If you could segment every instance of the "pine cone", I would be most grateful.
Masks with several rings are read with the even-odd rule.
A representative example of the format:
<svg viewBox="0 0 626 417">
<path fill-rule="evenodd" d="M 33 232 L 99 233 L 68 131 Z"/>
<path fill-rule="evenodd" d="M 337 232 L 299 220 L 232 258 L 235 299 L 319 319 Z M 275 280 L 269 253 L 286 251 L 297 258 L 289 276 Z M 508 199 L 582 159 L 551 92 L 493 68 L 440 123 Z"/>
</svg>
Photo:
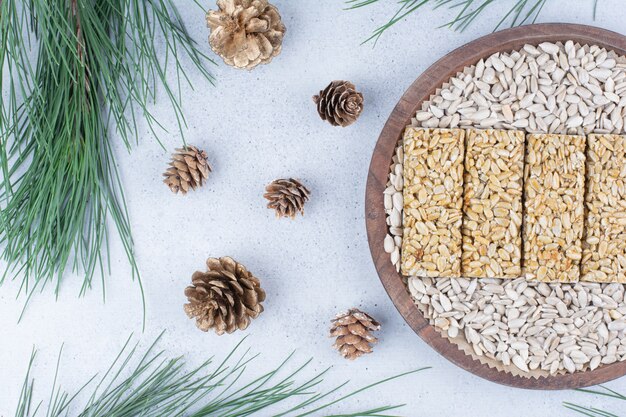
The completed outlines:
<svg viewBox="0 0 626 417">
<path fill-rule="evenodd" d="M 333 347 L 338 350 L 343 357 L 348 359 L 353 360 L 365 354 L 373 352 L 371 344 L 375 343 L 379 340 L 371 334 L 371 331 L 375 331 L 380 329 L 380 324 L 374 319 L 367 314 L 354 307 L 347 312 L 339 315 L 332 321 L 332 325 L 330 333 L 330 337 L 337 337 Z"/>
<path fill-rule="evenodd" d="M 226 64 L 239 68 L 251 69 L 261 63 L 266 64 L 281 52 L 282 42 L 286 29 L 277 8 L 264 0 L 217 0 L 218 10 L 212 10 L 207 13 L 206 20 L 211 32 L 209 38 L 210 45 L 214 52 L 221 56 Z"/>
<path fill-rule="evenodd" d="M 363 106 L 363 95 L 355 90 L 355 86 L 351 83 L 347 81 L 333 81 L 318 95 L 314 95 L 313 99 L 317 106 L 318 113 L 322 119 L 327 121 L 334 126 L 340 126 L 345 127 L 355 122 L 362 112 Z"/>
<path fill-rule="evenodd" d="M 310 192 L 302 183 L 295 179 L 290 178 L 288 179 L 278 179 L 269 184 L 266 188 L 266 192 L 263 197 L 269 200 L 267 207 L 275 210 L 277 217 L 286 217 L 295 218 L 297 213 L 304 214 L 304 204 L 309 200 Z"/>
<path fill-rule="evenodd" d="M 203 185 L 204 180 L 206 180 L 211 169 L 207 161 L 207 153 L 192 145 L 182 148 L 178 148 L 172 156 L 172 160 L 169 164 L 170 166 L 163 175 L 166 178 L 162 181 L 169 186 L 172 192 L 186 194 L 190 188 L 195 189 L 199 186 Z"/>
<path fill-rule="evenodd" d="M 183 306 L 189 318 L 196 318 L 196 326 L 204 332 L 213 329 L 219 336 L 225 332 L 231 333 L 238 329 L 243 330 L 247 328 L 251 320 L 259 316 L 263 309 L 261 302 L 265 300 L 266 294 L 260 286 L 260 281 L 242 265 L 228 257 L 206 259 L 207 272 L 196 271 L 192 277 L 192 284 L 184 290 L 189 302 Z"/>
</svg>

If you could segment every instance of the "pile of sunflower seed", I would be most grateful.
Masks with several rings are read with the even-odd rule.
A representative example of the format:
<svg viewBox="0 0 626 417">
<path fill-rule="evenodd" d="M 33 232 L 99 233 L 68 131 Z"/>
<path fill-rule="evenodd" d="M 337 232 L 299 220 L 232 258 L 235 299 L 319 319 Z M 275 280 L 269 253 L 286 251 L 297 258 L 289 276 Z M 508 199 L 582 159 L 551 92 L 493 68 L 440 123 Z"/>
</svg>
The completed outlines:
<svg viewBox="0 0 626 417">
<path fill-rule="evenodd" d="M 524 278 L 503 280 L 499 279 L 437 278 L 407 277 L 408 288 L 417 306 L 437 329 L 452 341 L 469 345 L 474 355 L 499 362 L 506 368 L 514 365 L 522 374 L 532 372 L 541 375 L 583 371 L 626 359 L 626 295 L 623 285 L 586 283 L 550 284 L 528 281 Z M 453 77 L 422 107 L 413 120 L 413 126 L 446 128 L 463 127 L 518 129 L 534 133 L 542 132 L 576 134 L 601 133 L 624 133 L 626 110 L 626 59 L 596 46 L 580 46 L 569 41 L 564 44 L 543 43 L 537 46 L 525 45 L 522 50 L 495 54 Z M 403 150 L 400 142 L 392 161 L 384 201 L 389 232 L 384 241 L 384 248 L 399 271 L 402 241 L 403 179 Z"/>
<path fill-rule="evenodd" d="M 626 124 L 624 120 L 626 101 L 626 59 L 597 46 L 579 46 L 569 41 L 564 44 L 543 43 L 538 46 L 526 45 L 522 50 L 509 53 L 496 53 L 453 77 L 428 101 L 423 103 L 422 110 L 415 115 L 412 125 L 424 127 L 465 127 L 519 129 L 532 133 L 559 133 L 570 134 L 607 133 L 622 133 Z"/>
</svg>

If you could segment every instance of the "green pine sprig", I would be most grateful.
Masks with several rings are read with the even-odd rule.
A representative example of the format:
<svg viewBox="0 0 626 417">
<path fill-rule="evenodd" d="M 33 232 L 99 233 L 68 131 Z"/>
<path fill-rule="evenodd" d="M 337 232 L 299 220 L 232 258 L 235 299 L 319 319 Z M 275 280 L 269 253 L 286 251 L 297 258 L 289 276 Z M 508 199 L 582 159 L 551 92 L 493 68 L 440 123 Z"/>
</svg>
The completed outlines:
<svg viewBox="0 0 626 417">
<path fill-rule="evenodd" d="M 564 402 L 563 404 L 565 408 L 574 411 L 579 414 L 591 417 L 618 417 L 625 414 L 618 414 L 593 407 L 587 407 L 569 402 Z M 624 401 L 623 410 L 626 405 L 626 396 L 605 386 L 600 385 L 598 390 L 592 389 L 578 389 L 575 391 L 599 395 L 618 400 Z"/>
<path fill-rule="evenodd" d="M 535 23 L 548 0 L 393 0 L 395 1 L 385 0 L 387 4 L 392 3 L 396 11 L 388 21 L 373 31 L 372 35 L 363 42 L 376 41 L 389 29 L 402 20 L 421 11 L 424 7 L 429 6 L 433 9 L 444 7 L 448 9 L 452 15 L 450 19 L 441 26 L 450 28 L 459 31 L 464 31 L 480 17 L 490 10 L 491 6 L 505 4 L 510 5 L 493 30 L 497 30 L 507 23 L 512 27 L 531 23 Z M 371 5 L 382 0 L 346 0 L 347 9 L 355 9 Z M 593 0 L 593 16 L 595 20 L 598 0 Z"/>
<path fill-rule="evenodd" d="M 35 356 L 34 351 L 29 363 L 14 417 L 60 417 L 70 415 L 81 417 L 183 417 L 238 417 L 264 415 L 302 417 L 320 414 L 330 408 L 379 385 L 429 368 L 422 368 L 390 377 L 343 395 L 339 392 L 349 383 L 347 382 L 326 390 L 322 389 L 323 379 L 330 369 L 308 376 L 304 375 L 311 360 L 288 372 L 293 354 L 288 357 L 274 369 L 264 374 L 250 377 L 258 355 L 251 355 L 247 350 L 241 353 L 243 340 L 219 363 L 212 358 L 189 371 L 182 357 L 171 358 L 162 351 L 156 351 L 160 336 L 141 354 L 136 343 L 133 347 L 130 337 L 111 365 L 101 377 L 93 377 L 71 395 L 58 386 L 57 379 L 59 373 L 60 355 L 48 402 L 35 402 L 33 394 L 35 381 L 31 375 Z M 385 405 L 368 410 L 329 415 L 330 417 L 385 416 L 392 417 L 389 413 L 403 405 Z M 79 396 L 88 398 L 79 405 Z"/>
<path fill-rule="evenodd" d="M 165 129 L 150 110 L 159 90 L 171 106 L 181 135 L 185 125 L 180 93 L 182 83 L 189 82 L 186 67 L 199 73 L 208 84 L 214 83 L 208 67 L 213 61 L 202 53 L 186 31 L 176 8 L 171 0 L 6 0 L 0 2 L 0 85 L 4 98 L 0 104 L 0 257 L 9 266 L 0 278 L 0 284 L 8 277 L 21 277 L 20 292 L 28 294 L 27 303 L 34 291 L 53 281 L 57 295 L 65 272 L 71 270 L 83 276 L 81 293 L 92 287 L 95 276 L 101 276 L 104 296 L 104 278 L 110 269 L 108 254 L 110 234 L 107 225 L 109 221 L 115 226 L 133 272 L 138 277 L 128 213 L 113 149 L 114 142 L 120 140 L 128 150 L 139 140 L 141 119 L 157 139 Z"/>
</svg>

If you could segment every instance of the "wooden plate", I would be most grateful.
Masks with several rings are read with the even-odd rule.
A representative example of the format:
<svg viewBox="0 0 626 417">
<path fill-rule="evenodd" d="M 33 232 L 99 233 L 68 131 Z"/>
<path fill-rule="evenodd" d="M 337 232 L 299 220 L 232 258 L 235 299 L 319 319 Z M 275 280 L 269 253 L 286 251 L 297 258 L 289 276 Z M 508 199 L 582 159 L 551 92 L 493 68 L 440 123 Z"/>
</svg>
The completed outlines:
<svg viewBox="0 0 626 417">
<path fill-rule="evenodd" d="M 413 82 L 393 110 L 380 135 L 371 160 L 366 191 L 366 224 L 370 250 L 381 281 L 396 307 L 412 329 L 439 353 L 458 366 L 488 380 L 515 387 L 534 389 L 566 389 L 583 387 L 606 382 L 626 374 L 626 361 L 602 366 L 592 371 L 536 378 L 526 378 L 499 371 L 481 363 L 464 353 L 437 332 L 412 301 L 400 274 L 396 271 L 383 247 L 383 242 L 388 230 L 384 208 L 383 192 L 386 187 L 392 157 L 405 127 L 410 124 L 411 118 L 426 100 L 446 81 L 464 68 L 494 53 L 521 49 L 524 44 L 537 44 L 547 41 L 552 42 L 572 40 L 581 44 L 594 44 L 615 52 L 620 55 L 626 55 L 626 37 L 617 33 L 593 27 L 573 24 L 539 24 L 519 27 L 494 33 L 471 42 L 451 52 L 435 63 Z"/>
</svg>

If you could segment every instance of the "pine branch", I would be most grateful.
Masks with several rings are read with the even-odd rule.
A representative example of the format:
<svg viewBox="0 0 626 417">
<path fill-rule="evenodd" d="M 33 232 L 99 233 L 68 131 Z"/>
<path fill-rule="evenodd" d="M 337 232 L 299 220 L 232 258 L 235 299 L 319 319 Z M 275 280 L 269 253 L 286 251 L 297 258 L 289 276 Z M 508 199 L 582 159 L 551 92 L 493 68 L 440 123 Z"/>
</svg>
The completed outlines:
<svg viewBox="0 0 626 417">
<path fill-rule="evenodd" d="M 432 10 L 445 6 L 453 15 L 442 27 L 447 27 L 459 31 L 464 31 L 488 10 L 492 5 L 511 4 L 510 8 L 504 14 L 493 30 L 497 31 L 507 23 L 512 27 L 531 23 L 535 23 L 548 0 L 395 0 L 397 11 L 387 22 L 373 31 L 372 35 L 363 42 L 376 41 L 389 29 L 397 23 L 418 12 L 425 6 L 431 6 Z M 346 0 L 347 9 L 356 9 L 377 3 L 382 0 Z M 593 18 L 595 19 L 598 4 L 598 0 L 593 0 Z"/>
<path fill-rule="evenodd" d="M 266 415 L 303 417 L 315 414 L 384 383 L 426 369 L 422 368 L 391 377 L 331 400 L 326 398 L 336 395 L 348 382 L 325 391 L 320 391 L 324 377 L 330 369 L 301 380 L 311 360 L 287 373 L 292 354 L 273 370 L 244 383 L 257 358 L 247 351 L 240 353 L 243 340 L 219 363 L 214 364 L 214 357 L 189 371 L 182 358 L 169 358 L 164 352 L 156 350 L 160 337 L 142 354 L 138 353 L 138 345 L 131 346 L 131 337 L 101 378 L 92 377 L 79 389 L 71 395 L 59 388 L 57 382 L 61 353 L 59 359 L 48 402 L 33 403 L 34 380 L 31 376 L 35 353 L 31 355 L 22 389 L 14 417 L 57 417 L 66 416 L 70 409 L 79 417 L 158 417 L 162 416 L 175 417 L 181 416 L 198 417 L 239 417 L 257 415 Z M 389 416 L 388 412 L 395 410 L 401 406 L 382 406 L 371 409 L 328 417 Z M 84 404 L 78 404 L 77 397 L 88 389 L 93 390 Z"/>
<path fill-rule="evenodd" d="M 181 60 L 184 56 L 209 84 L 214 81 L 206 65 L 214 62 L 201 52 L 186 31 L 172 0 L 5 0 L 0 3 L 0 64 L 2 68 L 0 87 L 8 99 L 0 103 L 0 239 L 2 259 L 9 265 L 0 282 L 8 276 L 21 278 L 20 292 L 28 294 L 26 305 L 34 291 L 53 281 L 57 295 L 65 272 L 70 270 L 83 275 L 82 293 L 93 286 L 93 276 L 100 275 L 103 281 L 110 268 L 108 261 L 109 234 L 106 225 L 109 220 L 114 224 L 133 272 L 138 277 L 128 214 L 112 147 L 114 140 L 122 140 L 128 150 L 139 138 L 138 119 L 142 116 L 156 138 L 164 129 L 148 107 L 156 100 L 157 86 L 163 91 L 173 110 L 181 136 L 186 124 L 181 105 L 180 82 L 189 81 Z M 36 51 L 36 59 L 30 60 L 31 47 Z M 171 71 L 175 71 L 174 84 L 169 80 Z"/>
<path fill-rule="evenodd" d="M 564 402 L 563 404 L 565 408 L 574 411 L 579 414 L 592 417 L 618 417 L 618 415 L 608 411 L 592 407 L 587 407 L 569 402 Z M 593 394 L 623 401 L 626 401 L 626 396 L 605 386 L 600 385 L 598 390 L 588 389 L 578 389 L 575 391 Z"/>
</svg>

